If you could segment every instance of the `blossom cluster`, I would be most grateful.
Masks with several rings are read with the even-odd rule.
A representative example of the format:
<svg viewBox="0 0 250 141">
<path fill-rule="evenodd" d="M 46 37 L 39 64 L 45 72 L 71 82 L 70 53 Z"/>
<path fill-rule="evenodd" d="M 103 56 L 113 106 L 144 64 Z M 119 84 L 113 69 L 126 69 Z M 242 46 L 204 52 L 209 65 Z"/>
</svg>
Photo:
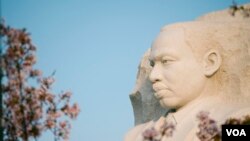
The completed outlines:
<svg viewBox="0 0 250 141">
<path fill-rule="evenodd" d="M 236 14 L 236 12 L 238 12 L 245 18 L 246 18 L 250 17 L 250 8 L 246 6 L 242 5 L 243 6 L 238 6 L 236 2 L 233 1 L 233 3 L 230 7 L 229 10 L 229 12 L 231 16 L 235 16 Z"/>
<path fill-rule="evenodd" d="M 198 124 L 198 129 L 199 129 L 196 135 L 200 141 L 221 141 L 221 125 L 219 125 L 216 121 L 209 116 L 209 112 L 203 111 L 202 111 L 197 114 Z M 173 134 L 175 129 L 175 125 L 174 124 L 165 122 L 161 127 L 160 130 L 157 130 L 153 127 L 147 129 L 142 133 L 143 141 L 161 141 L 168 137 L 171 137 Z M 222 125 L 250 125 L 250 115 L 246 115 L 239 118 L 228 118 Z"/>
<path fill-rule="evenodd" d="M 160 128 L 160 130 L 157 130 L 153 127 L 146 130 L 142 133 L 142 134 L 144 141 L 160 141 L 164 138 L 170 137 L 172 136 L 175 129 L 175 125 L 172 123 L 165 122 Z"/>
<path fill-rule="evenodd" d="M 209 113 L 204 111 L 200 111 L 202 112 L 198 113 L 197 117 L 199 121 L 199 122 L 198 126 L 199 130 L 197 134 L 197 136 L 200 140 L 201 141 L 211 141 L 213 138 L 214 140 L 215 141 L 217 140 L 220 139 L 221 133 L 220 135 L 221 131 L 220 127 L 217 124 L 217 122 L 209 117 Z"/>
<path fill-rule="evenodd" d="M 37 139 L 44 131 L 49 130 L 54 134 L 55 140 L 65 139 L 66 141 L 69 137 L 70 125 L 70 119 L 75 119 L 78 115 L 80 111 L 79 107 L 77 103 L 71 103 L 70 100 L 72 93 L 67 91 L 60 94 L 54 94 L 52 91 L 52 85 L 55 81 L 52 75 L 48 77 L 42 76 L 42 72 L 39 70 L 34 68 L 36 61 L 36 48 L 31 41 L 30 34 L 24 29 L 17 29 L 6 26 L 3 21 L 1 21 L 0 28 L 1 46 L 3 47 L 0 52 L 1 80 L 1 94 L 3 101 L 3 108 L 2 115 L 4 138 L 5 141 L 21 140 L 28 141 L 30 138 Z"/>
<path fill-rule="evenodd" d="M 226 120 L 224 124 L 227 125 L 250 125 L 250 115 L 246 115 L 240 118 L 230 118 Z"/>
<path fill-rule="evenodd" d="M 216 122 L 216 121 L 209 117 L 209 113 L 204 111 L 201 111 L 197 116 L 198 121 L 199 119 L 199 123 L 198 125 L 199 131 L 197 132 L 197 136 L 200 140 L 201 141 L 220 141 L 221 139 L 221 126 L 219 126 Z M 250 115 L 246 115 L 239 118 L 229 118 L 222 124 L 225 125 L 250 125 Z"/>
</svg>

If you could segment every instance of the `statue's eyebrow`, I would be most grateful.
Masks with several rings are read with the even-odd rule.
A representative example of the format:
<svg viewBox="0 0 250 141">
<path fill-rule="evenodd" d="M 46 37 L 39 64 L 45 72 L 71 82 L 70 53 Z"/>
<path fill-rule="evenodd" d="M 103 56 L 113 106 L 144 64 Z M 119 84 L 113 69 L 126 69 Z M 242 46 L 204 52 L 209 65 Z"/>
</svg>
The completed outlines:
<svg viewBox="0 0 250 141">
<path fill-rule="evenodd" d="M 153 56 L 149 57 L 148 61 L 149 59 L 149 62 L 154 62 L 161 59 L 163 57 L 161 56 L 154 56 L 152 57 Z"/>
<path fill-rule="evenodd" d="M 168 53 L 159 53 L 157 56 L 149 57 L 149 60 L 155 61 L 160 60 L 164 57 L 167 56 L 172 57 L 172 55 Z"/>
</svg>

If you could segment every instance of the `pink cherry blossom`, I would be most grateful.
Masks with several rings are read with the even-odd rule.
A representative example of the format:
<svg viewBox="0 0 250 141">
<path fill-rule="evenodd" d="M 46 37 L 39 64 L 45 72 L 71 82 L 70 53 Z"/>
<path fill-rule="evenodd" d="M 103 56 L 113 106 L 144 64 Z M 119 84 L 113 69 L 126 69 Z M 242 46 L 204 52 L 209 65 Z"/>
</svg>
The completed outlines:
<svg viewBox="0 0 250 141">
<path fill-rule="evenodd" d="M 71 92 L 67 92 L 63 94 L 56 94 L 52 92 L 52 85 L 54 84 L 55 80 L 52 75 L 48 77 L 42 76 L 42 71 L 33 67 L 37 61 L 35 53 L 37 49 L 31 42 L 30 34 L 24 29 L 15 29 L 7 26 L 1 21 L 0 28 L 0 33 L 3 45 L 2 53 L 0 57 L 0 64 L 2 73 L 1 80 L 3 80 L 1 85 L 2 89 L 1 93 L 3 100 L 3 126 L 4 140 L 8 141 L 17 140 L 22 140 L 26 141 L 39 138 L 44 131 L 51 131 L 54 136 L 55 141 L 62 140 L 68 140 L 71 126 L 69 120 L 74 119 L 77 117 L 80 111 L 78 104 L 74 103 L 70 105 Z M 29 80 L 35 80 L 31 84 Z"/>
</svg>

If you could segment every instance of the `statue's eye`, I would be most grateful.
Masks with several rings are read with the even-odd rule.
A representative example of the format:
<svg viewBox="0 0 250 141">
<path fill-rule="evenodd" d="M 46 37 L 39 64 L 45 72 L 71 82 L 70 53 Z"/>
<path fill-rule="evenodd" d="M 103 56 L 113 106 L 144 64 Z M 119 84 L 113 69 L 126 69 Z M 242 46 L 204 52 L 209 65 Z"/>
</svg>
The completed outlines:
<svg viewBox="0 0 250 141">
<path fill-rule="evenodd" d="M 154 61 L 150 60 L 149 60 L 151 68 L 152 67 L 154 67 L 155 63 Z"/>
<path fill-rule="evenodd" d="M 161 64 L 166 65 L 168 65 L 175 61 L 176 59 L 172 57 L 166 56 L 164 56 L 161 60 Z"/>
<path fill-rule="evenodd" d="M 165 59 L 160 62 L 163 64 L 167 64 L 168 62 L 169 61 Z"/>
</svg>

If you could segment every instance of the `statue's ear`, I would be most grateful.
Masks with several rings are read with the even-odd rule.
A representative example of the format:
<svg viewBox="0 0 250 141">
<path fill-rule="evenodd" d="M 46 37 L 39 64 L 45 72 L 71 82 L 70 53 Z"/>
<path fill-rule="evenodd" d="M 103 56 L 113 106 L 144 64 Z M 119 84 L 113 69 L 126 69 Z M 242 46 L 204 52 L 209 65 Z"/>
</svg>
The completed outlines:
<svg viewBox="0 0 250 141">
<path fill-rule="evenodd" d="M 209 50 L 204 56 L 203 64 L 204 68 L 204 72 L 205 76 L 209 77 L 213 75 L 220 67 L 221 65 L 222 59 L 218 51 L 216 50 Z"/>
</svg>

